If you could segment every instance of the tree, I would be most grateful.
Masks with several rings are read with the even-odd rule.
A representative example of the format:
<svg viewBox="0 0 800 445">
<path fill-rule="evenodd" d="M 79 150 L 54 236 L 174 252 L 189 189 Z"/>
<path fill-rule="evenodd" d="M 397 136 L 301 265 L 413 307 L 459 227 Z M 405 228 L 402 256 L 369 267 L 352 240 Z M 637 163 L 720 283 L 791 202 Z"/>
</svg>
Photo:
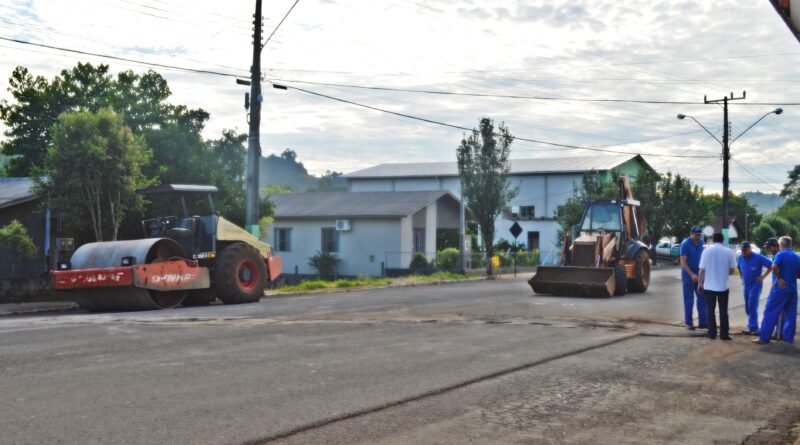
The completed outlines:
<svg viewBox="0 0 800 445">
<path fill-rule="evenodd" d="M 728 215 L 736 218 L 743 228 L 745 221 L 745 215 L 748 215 L 747 219 L 750 226 L 757 226 L 760 222 L 762 217 L 756 208 L 751 205 L 745 197 L 731 193 L 729 196 Z M 715 220 L 718 216 L 722 215 L 722 198 L 720 194 L 703 195 L 703 203 L 709 216 L 708 217 L 709 222 Z M 739 236 L 744 238 L 744 232 Z"/>
<path fill-rule="evenodd" d="M 762 219 L 761 224 L 771 227 L 774 234 L 771 236 L 777 236 L 777 237 L 786 235 L 792 237 L 793 239 L 797 239 L 798 231 L 796 227 L 784 218 L 778 216 L 770 215 Z"/>
<path fill-rule="evenodd" d="M 326 170 L 325 174 L 320 177 L 317 185 L 306 187 L 306 191 L 311 192 L 341 191 L 347 191 L 346 183 L 342 177 L 343 173 L 334 171 Z"/>
<path fill-rule="evenodd" d="M 658 205 L 661 210 L 656 213 L 663 215 L 662 234 L 679 237 L 688 236 L 691 227 L 701 222 L 708 214 L 702 200 L 703 188 L 693 184 L 689 179 L 678 174 L 674 175 L 669 172 L 662 176 L 658 186 L 659 200 Z"/>
<path fill-rule="evenodd" d="M 9 166 L 9 174 L 16 176 L 29 176 L 33 168 L 42 164 L 52 137 L 53 126 L 62 113 L 77 111 L 97 111 L 109 107 L 123 116 L 124 122 L 134 133 L 145 136 L 147 142 L 154 150 L 157 169 L 164 165 L 168 172 L 183 166 L 188 157 L 179 153 L 188 153 L 195 147 L 179 143 L 162 147 L 158 142 L 170 140 L 166 136 L 173 132 L 193 134 L 198 137 L 209 114 L 202 110 L 191 110 L 184 106 L 176 106 L 166 102 L 171 93 L 165 79 L 158 73 L 152 70 L 140 75 L 130 71 L 119 72 L 114 78 L 109 72 L 109 66 L 104 64 L 78 63 L 75 67 L 63 70 L 50 81 L 42 76 L 33 76 L 26 67 L 16 67 L 9 80 L 9 88 L 13 101 L 6 100 L 0 101 L 0 117 L 8 128 L 6 132 L 7 139 L 2 143 L 3 153 L 12 157 Z M 171 158 L 178 162 L 166 162 Z"/>
<path fill-rule="evenodd" d="M 14 219 L 7 225 L 0 229 L 0 248 L 7 248 L 13 250 L 19 259 L 29 259 L 35 257 L 38 249 L 31 238 L 27 229 L 19 220 Z"/>
<path fill-rule="evenodd" d="M 297 153 L 292 149 L 287 148 L 282 152 L 280 156 L 287 161 L 296 162 L 297 157 Z"/>
<path fill-rule="evenodd" d="M 107 237 L 116 241 L 119 228 L 127 212 L 141 209 L 144 203 L 143 197 L 135 193 L 136 189 L 150 185 L 154 182 L 143 174 L 142 167 L 148 164 L 152 153 L 145 143 L 143 137 L 134 135 L 123 122 L 121 116 L 110 109 L 102 109 L 97 112 L 86 111 L 63 114 L 52 130 L 52 142 L 43 161 L 43 167 L 36 170 L 35 180 L 37 189 L 47 199 L 50 207 L 58 210 L 77 227 L 82 227 L 84 221 L 89 220 L 96 240 L 101 241 Z"/>
<path fill-rule="evenodd" d="M 760 245 L 766 242 L 766 240 L 772 237 L 776 237 L 776 231 L 768 224 L 762 221 L 761 223 L 754 228 L 752 236 L 753 241 L 754 241 Z"/>
<path fill-rule="evenodd" d="M 141 167 L 144 175 L 161 183 L 209 183 L 218 187 L 219 191 L 215 197 L 219 211 L 240 225 L 244 219 L 244 165 L 246 136 L 226 129 L 219 139 L 208 141 L 201 135 L 210 116 L 205 110 L 168 103 L 171 93 L 167 81 L 157 72 L 150 70 L 141 74 L 128 70 L 112 75 L 106 64 L 79 63 L 74 67 L 63 70 L 52 79 L 34 75 L 25 67 L 16 67 L 8 83 L 12 99 L 0 101 L 0 117 L 6 125 L 5 140 L 0 144 L 3 154 L 11 156 L 7 174 L 14 176 L 30 176 L 42 165 L 53 138 L 54 125 L 62 113 L 81 111 L 97 112 L 108 107 L 117 112 L 134 135 L 141 136 L 152 151 L 152 162 Z M 174 203 L 156 202 L 150 204 L 147 214 L 171 214 L 175 212 Z M 139 222 L 128 221 L 124 226 L 139 231 Z M 131 219 L 139 219 L 140 215 L 131 208 Z"/>
<path fill-rule="evenodd" d="M 495 229 L 495 220 L 507 206 L 510 201 L 517 193 L 516 189 L 511 189 L 508 177 L 510 169 L 508 161 L 511 145 L 514 138 L 503 124 L 500 125 L 496 134 L 491 118 L 481 118 L 478 130 L 474 129 L 471 135 L 462 140 L 457 150 L 458 166 L 462 189 L 462 196 L 479 226 L 487 257 L 487 275 L 493 276 L 492 264 L 490 260 L 493 255 L 493 248 Z"/>
<path fill-rule="evenodd" d="M 796 165 L 792 170 L 788 172 L 788 180 L 784 185 L 782 190 L 780 196 L 796 203 L 800 203 L 800 165 Z"/>
</svg>

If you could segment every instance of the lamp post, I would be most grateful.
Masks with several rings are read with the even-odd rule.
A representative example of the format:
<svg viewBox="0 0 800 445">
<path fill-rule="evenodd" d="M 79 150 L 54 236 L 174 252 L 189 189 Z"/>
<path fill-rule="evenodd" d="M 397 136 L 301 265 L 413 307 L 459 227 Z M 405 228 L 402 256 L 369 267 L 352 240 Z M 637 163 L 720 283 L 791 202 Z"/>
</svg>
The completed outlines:
<svg viewBox="0 0 800 445">
<path fill-rule="evenodd" d="M 747 241 L 748 241 L 748 235 L 749 225 L 748 223 L 749 213 L 746 212 L 745 215 L 745 235 L 744 240 Z"/>
<path fill-rule="evenodd" d="M 682 114 L 677 115 L 678 120 L 682 120 L 688 117 L 693 120 L 718 142 L 722 145 L 723 170 L 722 215 L 722 230 L 727 230 L 728 226 L 728 202 L 729 176 L 728 174 L 729 168 L 728 164 L 730 159 L 730 144 L 733 143 L 767 116 L 773 113 L 779 115 L 783 113 L 783 108 L 777 108 L 765 114 L 748 127 L 732 140 L 729 140 L 728 101 L 728 100 L 743 99 L 744 95 L 740 98 L 735 98 L 732 93 L 730 98 L 726 96 L 723 100 L 724 104 L 723 141 L 718 138 L 693 116 Z M 719 101 L 711 101 L 705 100 L 705 103 L 714 103 Z"/>
</svg>

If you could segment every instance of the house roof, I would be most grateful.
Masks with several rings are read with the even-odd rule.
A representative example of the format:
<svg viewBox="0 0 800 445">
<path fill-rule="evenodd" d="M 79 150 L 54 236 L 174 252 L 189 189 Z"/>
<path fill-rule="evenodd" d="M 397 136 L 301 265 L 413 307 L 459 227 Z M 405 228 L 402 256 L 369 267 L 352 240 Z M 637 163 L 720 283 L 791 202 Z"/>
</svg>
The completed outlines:
<svg viewBox="0 0 800 445">
<path fill-rule="evenodd" d="M 6 177 L 0 179 L 0 208 L 5 208 L 36 199 L 37 196 L 34 191 L 34 184 L 32 179 L 24 177 Z"/>
<path fill-rule="evenodd" d="M 569 157 L 524 159 L 510 159 L 510 175 L 530 174 L 557 173 L 581 173 L 594 170 L 599 171 L 610 170 L 638 157 L 645 165 L 649 166 L 640 155 L 610 155 L 599 156 Z M 353 179 L 396 177 L 435 177 L 458 176 L 457 162 L 428 162 L 426 163 L 393 163 L 381 164 L 344 175 L 345 178 Z"/>
<path fill-rule="evenodd" d="M 275 205 L 275 218 L 374 218 L 384 217 L 398 218 L 410 215 L 425 207 L 429 204 L 443 197 L 458 203 L 457 198 L 448 191 L 410 191 L 408 192 L 315 192 L 280 194 L 273 195 L 269 198 Z"/>
</svg>

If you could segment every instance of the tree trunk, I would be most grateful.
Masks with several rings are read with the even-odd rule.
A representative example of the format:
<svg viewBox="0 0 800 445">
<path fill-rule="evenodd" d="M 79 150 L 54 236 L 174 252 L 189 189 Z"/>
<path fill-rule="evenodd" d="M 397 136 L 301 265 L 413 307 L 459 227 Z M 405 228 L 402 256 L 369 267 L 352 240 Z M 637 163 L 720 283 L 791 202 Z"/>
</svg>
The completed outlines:
<svg viewBox="0 0 800 445">
<path fill-rule="evenodd" d="M 482 235 L 486 252 L 487 257 L 486 268 L 486 272 L 488 277 L 494 277 L 492 260 L 494 255 L 493 246 L 493 242 L 494 232 L 493 227 L 491 231 L 486 230 L 482 230 Z"/>
</svg>

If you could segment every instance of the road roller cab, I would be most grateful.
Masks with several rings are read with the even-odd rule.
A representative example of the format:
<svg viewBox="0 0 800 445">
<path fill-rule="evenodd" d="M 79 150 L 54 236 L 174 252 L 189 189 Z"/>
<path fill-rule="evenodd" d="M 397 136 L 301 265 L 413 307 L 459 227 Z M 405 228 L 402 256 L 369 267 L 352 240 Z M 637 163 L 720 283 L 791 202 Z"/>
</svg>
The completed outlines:
<svg viewBox="0 0 800 445">
<path fill-rule="evenodd" d="M 74 300 L 87 310 L 142 310 L 207 304 L 218 298 L 225 304 L 255 302 L 261 298 L 267 285 L 277 280 L 281 273 L 281 259 L 274 256 L 270 246 L 218 214 L 215 208 L 212 195 L 217 192 L 217 187 L 198 185 L 174 185 L 170 184 L 146 188 L 138 191 L 151 199 L 164 195 L 180 204 L 181 216 L 165 216 L 144 220 L 142 224 L 145 239 L 136 240 L 89 243 L 79 247 L 68 263 L 60 263 L 58 269 L 51 272 L 54 289 L 69 292 Z M 191 214 L 202 202 L 208 212 L 204 217 Z"/>
</svg>

